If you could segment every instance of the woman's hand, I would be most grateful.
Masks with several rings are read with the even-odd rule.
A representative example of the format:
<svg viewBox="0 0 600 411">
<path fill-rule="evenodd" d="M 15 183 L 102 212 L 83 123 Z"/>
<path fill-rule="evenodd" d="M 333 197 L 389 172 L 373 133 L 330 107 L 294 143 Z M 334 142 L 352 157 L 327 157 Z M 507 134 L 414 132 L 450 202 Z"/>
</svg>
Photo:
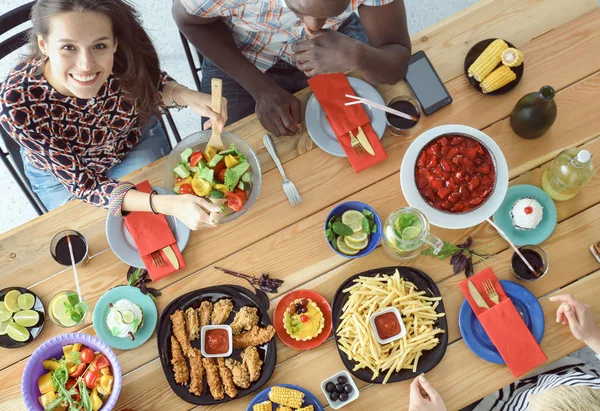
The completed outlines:
<svg viewBox="0 0 600 411">
<path fill-rule="evenodd" d="M 227 103 L 226 98 L 222 97 L 221 107 L 221 111 L 220 115 L 211 110 L 212 103 L 212 99 L 211 95 L 202 93 L 197 91 L 191 90 L 181 85 L 178 85 L 173 91 L 173 98 L 176 103 L 190 107 L 194 112 L 209 119 L 204 125 L 205 129 L 211 128 L 215 124 L 219 131 L 222 131 L 228 118 Z"/>
<path fill-rule="evenodd" d="M 423 373 L 420 376 L 414 379 L 410 386 L 410 400 L 409 411 L 446 411 L 446 407 L 440 395 L 430 382 L 425 377 Z"/>
<path fill-rule="evenodd" d="M 556 321 L 565 325 L 568 323 L 573 336 L 578 340 L 582 341 L 598 354 L 600 354 L 600 331 L 597 326 L 590 306 L 578 301 L 571 295 L 567 294 L 552 296 L 549 301 L 562 303 L 557 310 Z"/>
<path fill-rule="evenodd" d="M 185 195 L 169 196 L 168 197 L 170 203 L 169 207 L 170 211 L 169 214 L 176 217 L 192 230 L 196 230 L 207 227 L 211 228 L 217 226 L 221 220 L 222 214 L 220 207 L 204 199 L 190 194 Z"/>
</svg>

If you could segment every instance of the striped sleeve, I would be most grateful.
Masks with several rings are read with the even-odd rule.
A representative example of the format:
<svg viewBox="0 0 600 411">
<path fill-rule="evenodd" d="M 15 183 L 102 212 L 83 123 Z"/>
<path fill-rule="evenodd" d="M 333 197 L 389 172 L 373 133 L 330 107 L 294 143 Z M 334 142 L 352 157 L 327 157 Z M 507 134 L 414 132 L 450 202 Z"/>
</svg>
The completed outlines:
<svg viewBox="0 0 600 411">
<path fill-rule="evenodd" d="M 364 0 L 362 3 L 362 5 L 369 6 L 381 6 L 389 4 L 393 2 L 395 0 Z"/>
<path fill-rule="evenodd" d="M 203 18 L 226 17 L 231 16 L 231 10 L 244 6 L 245 0 L 179 0 L 184 7 L 188 14 Z"/>
<path fill-rule="evenodd" d="M 163 88 L 168 82 L 177 81 L 174 79 L 164 71 L 162 71 L 160 75 L 158 88 L 161 93 Z"/>
</svg>

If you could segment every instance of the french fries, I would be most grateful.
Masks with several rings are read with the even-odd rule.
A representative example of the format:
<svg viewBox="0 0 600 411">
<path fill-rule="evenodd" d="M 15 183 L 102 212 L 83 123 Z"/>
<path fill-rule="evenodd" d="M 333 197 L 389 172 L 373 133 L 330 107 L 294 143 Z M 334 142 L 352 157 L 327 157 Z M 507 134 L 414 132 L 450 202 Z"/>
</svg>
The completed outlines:
<svg viewBox="0 0 600 411">
<path fill-rule="evenodd" d="M 440 339 L 435 336 L 445 331 L 434 327 L 436 320 L 446 315 L 435 311 L 442 297 L 428 297 L 426 291 L 419 291 L 414 284 L 402 278 L 397 270 L 393 275 L 378 274 L 374 277 L 360 277 L 354 280 L 355 284 L 342 291 L 350 295 L 342 310 L 341 321 L 336 331 L 340 350 L 344 352 L 350 360 L 356 362 L 355 370 L 366 368 L 373 373 L 372 379 L 377 378 L 381 373 L 386 372 L 383 384 L 387 382 L 393 373 L 405 369 L 417 370 L 418 363 L 423 351 L 432 349 L 438 345 Z M 382 346 L 378 342 L 369 322 L 371 315 L 390 306 L 398 308 L 401 312 L 407 332 L 403 338 Z"/>
</svg>

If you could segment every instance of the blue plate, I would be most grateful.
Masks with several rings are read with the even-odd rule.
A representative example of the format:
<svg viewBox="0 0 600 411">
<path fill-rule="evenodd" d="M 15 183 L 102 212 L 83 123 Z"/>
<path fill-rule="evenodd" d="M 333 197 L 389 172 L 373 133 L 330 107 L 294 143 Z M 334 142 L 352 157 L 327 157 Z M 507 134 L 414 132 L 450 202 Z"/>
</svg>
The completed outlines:
<svg viewBox="0 0 600 411">
<path fill-rule="evenodd" d="M 476 355 L 485 360 L 497 364 L 506 364 L 488 337 L 480 322 L 475 315 L 466 298 L 461 305 L 459 316 L 459 325 L 461 334 L 466 344 Z M 505 280 L 499 280 L 507 296 L 511 299 L 517 310 L 523 318 L 525 323 L 532 333 L 537 342 L 540 343 L 542 339 L 545 326 L 544 313 L 536 297 L 526 288 L 516 283 Z"/>
<path fill-rule="evenodd" d="M 529 185 L 516 185 L 508 189 L 504 200 L 500 207 L 493 216 L 494 221 L 508 236 L 513 243 L 517 246 L 540 244 L 550 236 L 554 230 L 557 222 L 557 214 L 556 207 L 552 199 L 541 189 L 535 186 Z M 515 202 L 524 197 L 535 197 L 535 200 L 539 202 L 543 208 L 543 217 L 541 223 L 533 230 L 517 230 L 512 223 L 510 212 Z"/>
<path fill-rule="evenodd" d="M 152 335 L 156 327 L 158 316 L 156 306 L 153 299 L 148 295 L 144 295 L 137 287 L 127 286 L 118 286 L 105 293 L 99 300 L 94 308 L 93 317 L 93 324 L 95 332 L 102 341 L 111 347 L 116 349 L 125 350 L 136 348 L 145 343 Z M 109 303 L 114 303 L 121 299 L 127 299 L 138 305 L 142 309 L 144 316 L 143 324 L 135 335 L 135 341 L 128 338 L 121 338 L 113 336 L 107 325 L 106 320 L 110 310 Z"/>
<path fill-rule="evenodd" d="M 286 387 L 300 391 L 305 394 L 304 400 L 303 407 L 306 407 L 310 405 L 313 405 L 315 411 L 324 411 L 324 408 L 314 395 L 310 392 L 303 388 L 295 385 L 287 384 L 278 384 L 278 386 Z M 269 394 L 271 387 L 263 390 L 257 394 L 247 407 L 246 411 L 252 411 L 254 405 L 269 400 L 268 394 Z M 276 407 L 274 405 L 273 410 L 276 410 L 279 406 L 279 404 L 273 403 Z"/>
</svg>

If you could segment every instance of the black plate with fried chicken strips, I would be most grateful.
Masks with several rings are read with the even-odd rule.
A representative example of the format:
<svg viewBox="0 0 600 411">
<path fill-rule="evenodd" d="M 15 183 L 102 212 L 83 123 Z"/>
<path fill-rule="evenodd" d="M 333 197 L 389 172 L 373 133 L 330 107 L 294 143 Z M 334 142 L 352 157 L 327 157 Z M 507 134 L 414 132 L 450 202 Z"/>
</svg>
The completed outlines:
<svg viewBox="0 0 600 411">
<path fill-rule="evenodd" d="M 264 385 L 273 373 L 276 362 L 275 332 L 267 313 L 267 308 L 262 307 L 256 295 L 247 289 L 236 285 L 220 285 L 190 292 L 172 301 L 161 314 L 158 326 L 157 338 L 161 362 L 169 384 L 178 396 L 187 402 L 198 405 L 210 405 L 233 400 L 254 392 Z M 200 330 L 204 325 L 228 324 L 232 328 L 233 338 L 233 353 L 230 357 L 203 358 L 201 351 Z"/>
</svg>

